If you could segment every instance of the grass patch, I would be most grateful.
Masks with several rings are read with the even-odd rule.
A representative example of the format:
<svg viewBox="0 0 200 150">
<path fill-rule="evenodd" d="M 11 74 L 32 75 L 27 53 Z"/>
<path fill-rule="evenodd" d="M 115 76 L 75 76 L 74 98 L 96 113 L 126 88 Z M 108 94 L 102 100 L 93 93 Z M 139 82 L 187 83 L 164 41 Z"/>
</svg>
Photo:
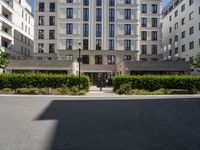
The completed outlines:
<svg viewBox="0 0 200 150">
<path fill-rule="evenodd" d="M 193 90 L 177 89 L 161 89 L 153 91 L 150 91 L 142 89 L 134 89 L 132 90 L 127 92 L 127 91 L 123 93 L 121 92 L 123 91 L 119 90 L 115 93 L 122 95 L 173 95 L 178 94 L 176 95 L 187 94 L 200 94 L 200 91 L 193 89 Z"/>
<path fill-rule="evenodd" d="M 40 88 L 42 89 L 38 88 L 19 88 L 15 90 L 14 90 L 7 88 L 0 90 L 0 94 L 11 94 L 28 95 L 86 95 L 87 93 L 87 91 L 85 90 L 80 90 L 76 87 L 69 88 L 65 87 L 61 88 Z"/>
</svg>

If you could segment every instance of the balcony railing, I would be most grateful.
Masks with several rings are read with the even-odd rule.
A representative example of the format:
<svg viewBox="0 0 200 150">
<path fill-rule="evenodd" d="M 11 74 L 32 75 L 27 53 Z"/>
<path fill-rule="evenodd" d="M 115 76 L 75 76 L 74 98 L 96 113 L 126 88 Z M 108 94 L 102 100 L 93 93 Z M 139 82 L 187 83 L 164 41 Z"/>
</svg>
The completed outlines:
<svg viewBox="0 0 200 150">
<path fill-rule="evenodd" d="M 13 7 L 13 1 L 11 0 L 2 0 L 9 5 L 11 7 Z"/>
</svg>

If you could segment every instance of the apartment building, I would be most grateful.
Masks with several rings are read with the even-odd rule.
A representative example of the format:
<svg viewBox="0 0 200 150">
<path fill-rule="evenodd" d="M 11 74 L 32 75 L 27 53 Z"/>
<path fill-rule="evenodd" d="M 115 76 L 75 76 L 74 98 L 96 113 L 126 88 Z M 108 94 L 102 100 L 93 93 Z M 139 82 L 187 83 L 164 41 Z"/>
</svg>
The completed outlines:
<svg viewBox="0 0 200 150">
<path fill-rule="evenodd" d="M 140 0 L 140 11 L 139 9 L 140 15 L 140 54 L 140 60 L 143 61 L 160 61 L 161 59 L 161 12 L 162 14 L 161 9 L 162 3 L 161 5 L 161 0 Z"/>
<path fill-rule="evenodd" d="M 143 60 L 148 59 L 148 56 L 153 57 L 149 54 L 153 54 L 155 58 L 158 58 L 157 54 L 160 54 L 161 34 L 160 22 L 161 14 L 161 1 L 159 0 L 85 0 L 64 0 L 56 1 L 35 0 L 35 36 L 34 53 L 36 57 L 50 59 L 54 58 L 61 59 L 72 58 L 73 50 L 77 50 L 79 47 L 78 43 L 82 44 L 83 53 L 92 54 L 99 50 L 98 53 L 106 53 L 106 55 L 99 58 L 95 57 L 105 63 L 106 65 L 109 60 L 113 63 L 118 60 L 128 59 L 129 60 L 139 60 L 139 55 L 142 47 Z M 85 60 L 91 60 L 89 64 L 95 64 L 95 58 L 84 56 Z M 124 57 L 116 58 L 120 56 L 112 57 L 115 51 L 125 56 Z M 112 56 L 105 58 L 109 52 Z M 143 42 L 139 42 L 141 38 Z M 68 55 L 68 57 L 60 58 Z M 139 25 L 142 21 L 142 26 Z M 66 55 L 62 56 L 64 52 Z"/>
<path fill-rule="evenodd" d="M 200 19 L 199 21 L 200 15 L 200 1 L 198 0 L 171 0 L 169 4 L 163 9 L 162 28 L 162 49 L 163 59 L 166 60 L 179 60 L 192 62 L 194 60 L 193 59 L 200 50 Z"/>
<path fill-rule="evenodd" d="M 26 0 L 1 0 L 0 3 L 0 48 L 6 52 L 11 59 L 29 59 L 32 57 L 33 53 L 33 49 L 34 31 L 34 18 L 32 14 L 31 13 L 31 7 Z"/>
<path fill-rule="evenodd" d="M 78 49 L 81 49 L 81 57 L 82 59 L 81 72 L 94 76 L 100 73 L 104 73 L 109 76 L 117 75 L 118 64 L 123 61 L 129 61 L 133 63 L 137 61 L 153 62 L 161 60 L 161 0 L 58 0 L 35 0 L 35 25 L 34 52 L 33 56 L 35 61 L 36 60 L 52 61 L 52 63 L 56 63 L 56 61 L 76 61 L 79 56 Z"/>
</svg>

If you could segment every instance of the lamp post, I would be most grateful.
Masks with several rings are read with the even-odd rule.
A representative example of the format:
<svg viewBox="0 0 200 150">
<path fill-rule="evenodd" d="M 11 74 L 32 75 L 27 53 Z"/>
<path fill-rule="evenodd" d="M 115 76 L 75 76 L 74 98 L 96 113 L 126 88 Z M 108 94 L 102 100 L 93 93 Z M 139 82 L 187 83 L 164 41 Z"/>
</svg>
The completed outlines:
<svg viewBox="0 0 200 150">
<path fill-rule="evenodd" d="M 78 61 L 79 65 L 79 92 L 81 88 L 81 61 L 82 63 L 81 56 L 81 43 L 78 43 L 79 49 L 78 47 L 79 55 Z"/>
</svg>

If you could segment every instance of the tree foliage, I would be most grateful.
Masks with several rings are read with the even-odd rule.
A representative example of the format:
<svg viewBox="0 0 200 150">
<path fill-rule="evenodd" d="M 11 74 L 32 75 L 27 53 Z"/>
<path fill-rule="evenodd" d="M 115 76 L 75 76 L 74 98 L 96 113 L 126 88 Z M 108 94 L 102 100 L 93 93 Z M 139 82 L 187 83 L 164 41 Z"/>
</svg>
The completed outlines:
<svg viewBox="0 0 200 150">
<path fill-rule="evenodd" d="M 198 68 L 200 68 L 200 51 L 194 59 L 194 61 L 193 65 Z"/>
<path fill-rule="evenodd" d="M 8 63 L 8 57 L 6 53 L 1 50 L 0 51 L 0 69 L 5 69 Z"/>
</svg>

